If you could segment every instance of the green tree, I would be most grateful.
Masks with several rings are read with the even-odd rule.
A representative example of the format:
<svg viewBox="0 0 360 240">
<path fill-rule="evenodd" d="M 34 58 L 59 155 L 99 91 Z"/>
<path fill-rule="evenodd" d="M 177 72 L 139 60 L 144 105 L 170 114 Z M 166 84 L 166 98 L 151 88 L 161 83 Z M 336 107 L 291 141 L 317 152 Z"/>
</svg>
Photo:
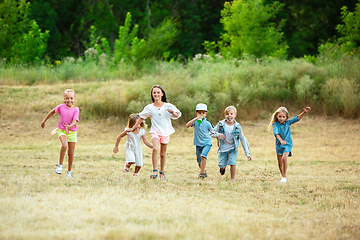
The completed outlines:
<svg viewBox="0 0 360 240">
<path fill-rule="evenodd" d="M 275 14 L 284 6 L 278 2 L 274 2 L 270 5 L 265 5 L 263 0 L 237 0 L 233 2 L 225 3 L 222 13 L 221 23 L 223 24 L 225 32 L 221 35 L 222 41 L 220 44 L 220 51 L 224 56 L 241 57 L 245 54 L 249 54 L 258 57 L 266 55 L 271 56 L 281 57 L 286 55 L 287 45 L 283 43 L 283 34 L 280 28 L 284 25 L 285 21 L 284 19 L 278 24 L 270 20 L 275 19 Z"/>
<path fill-rule="evenodd" d="M 357 4 L 354 12 L 349 12 L 347 7 L 343 5 L 341 14 L 342 16 L 343 24 L 339 24 L 337 28 L 338 32 L 342 35 L 338 40 L 340 44 L 342 50 L 346 52 L 352 52 L 359 51 L 360 49 L 360 0 L 358 4 Z"/>
<path fill-rule="evenodd" d="M 29 25 L 28 14 L 29 14 L 30 4 L 20 0 L 19 1 L 13 0 L 4 0 L 0 2 L 0 57 L 3 58 L 10 59 L 13 55 L 12 49 L 13 45 L 21 39 L 23 35 L 28 29 Z"/>
<path fill-rule="evenodd" d="M 47 45 L 47 40 L 49 36 L 49 31 L 45 31 L 45 33 L 42 33 L 34 19 L 31 24 L 31 28 L 28 33 L 23 35 L 22 39 L 19 42 L 15 43 L 12 49 L 14 54 L 13 60 L 28 63 L 32 63 L 39 62 L 44 55 Z"/>
</svg>

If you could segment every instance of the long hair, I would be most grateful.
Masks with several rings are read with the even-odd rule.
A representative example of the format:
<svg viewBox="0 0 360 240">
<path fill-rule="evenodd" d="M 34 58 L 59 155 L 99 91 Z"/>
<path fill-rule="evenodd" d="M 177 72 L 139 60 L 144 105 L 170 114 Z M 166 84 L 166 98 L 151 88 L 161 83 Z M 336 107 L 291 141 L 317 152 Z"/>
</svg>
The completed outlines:
<svg viewBox="0 0 360 240">
<path fill-rule="evenodd" d="M 163 88 L 159 85 L 154 85 L 151 90 L 151 98 L 153 103 L 154 101 L 154 99 L 152 95 L 152 92 L 154 88 L 158 88 L 162 91 L 163 95 L 161 99 L 162 102 L 168 102 L 167 99 L 166 94 Z"/>
<path fill-rule="evenodd" d="M 272 128 L 273 123 L 277 121 L 277 114 L 281 112 L 283 112 L 286 116 L 285 122 L 286 121 L 289 119 L 289 115 L 288 111 L 286 107 L 279 107 L 272 115 L 272 116 L 270 120 L 270 122 L 267 129 L 271 134 L 273 128 L 273 126 Z"/>
<path fill-rule="evenodd" d="M 136 124 L 136 123 L 139 118 L 140 118 L 139 114 L 131 114 L 128 119 L 128 126 L 126 127 L 131 128 Z M 143 121 L 140 125 L 140 127 L 144 128 L 145 127 L 145 123 Z"/>
</svg>

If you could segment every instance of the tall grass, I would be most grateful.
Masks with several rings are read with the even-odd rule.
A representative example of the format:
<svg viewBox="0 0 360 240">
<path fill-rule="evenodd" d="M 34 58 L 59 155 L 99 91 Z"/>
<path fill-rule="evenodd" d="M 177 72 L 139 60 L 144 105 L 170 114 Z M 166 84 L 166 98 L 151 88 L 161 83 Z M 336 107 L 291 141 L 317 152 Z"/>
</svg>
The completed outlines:
<svg viewBox="0 0 360 240">
<path fill-rule="evenodd" d="M 195 105 L 200 102 L 208 104 L 210 118 L 221 118 L 223 109 L 228 105 L 235 105 L 243 119 L 256 119 L 269 117 L 270 113 L 280 105 L 293 106 L 296 110 L 309 104 L 316 112 L 328 115 L 338 115 L 350 118 L 358 118 L 360 110 L 360 96 L 359 92 L 360 74 L 360 68 L 359 61 L 353 56 L 349 56 L 330 60 L 323 57 L 318 58 L 315 65 L 303 59 L 296 59 L 288 61 L 270 58 L 266 58 L 261 60 L 249 58 L 240 60 L 190 60 L 185 64 L 152 60 L 145 61 L 136 66 L 130 63 L 121 62 L 117 65 L 113 65 L 110 61 L 103 60 L 99 62 L 90 61 L 86 62 L 69 58 L 60 62 L 55 66 L 18 66 L 0 65 L 0 84 L 4 86 L 15 85 L 54 85 L 60 83 L 66 85 L 73 84 L 75 89 L 80 95 L 78 103 L 81 107 L 85 118 L 108 117 L 125 117 L 134 112 L 139 112 L 146 104 L 150 103 L 150 90 L 152 85 L 159 84 L 163 86 L 166 91 L 169 101 L 175 104 L 183 113 L 184 119 L 190 119 L 193 115 Z M 348 60 L 353 57 L 353 61 Z"/>
</svg>

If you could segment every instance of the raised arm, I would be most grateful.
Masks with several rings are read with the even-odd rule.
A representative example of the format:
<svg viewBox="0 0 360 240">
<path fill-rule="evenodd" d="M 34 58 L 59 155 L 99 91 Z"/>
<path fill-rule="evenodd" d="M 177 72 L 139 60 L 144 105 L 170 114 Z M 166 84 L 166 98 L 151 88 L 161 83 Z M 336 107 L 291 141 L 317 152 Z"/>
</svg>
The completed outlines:
<svg viewBox="0 0 360 240">
<path fill-rule="evenodd" d="M 140 125 L 144 120 L 144 119 L 140 117 L 132 128 L 127 129 L 126 132 L 131 132 L 135 130 L 136 128 L 140 126 Z"/>
<path fill-rule="evenodd" d="M 202 118 L 202 116 L 197 116 L 197 117 L 191 120 L 186 124 L 186 128 L 188 128 L 192 126 L 194 122 L 200 118 Z"/>
<path fill-rule="evenodd" d="M 44 128 L 45 127 L 45 123 L 49 118 L 55 114 L 55 107 L 54 109 L 50 111 L 41 123 L 41 127 Z"/>
<path fill-rule="evenodd" d="M 303 109 L 303 112 L 298 115 L 298 119 L 300 120 L 303 116 L 311 110 L 311 108 L 309 107 L 307 107 Z"/>
<path fill-rule="evenodd" d="M 124 131 L 118 135 L 117 138 L 114 149 L 113 148 L 113 152 L 116 154 L 119 150 L 118 147 L 120 142 L 123 137 L 127 135 L 127 133 L 128 132 Z"/>
</svg>

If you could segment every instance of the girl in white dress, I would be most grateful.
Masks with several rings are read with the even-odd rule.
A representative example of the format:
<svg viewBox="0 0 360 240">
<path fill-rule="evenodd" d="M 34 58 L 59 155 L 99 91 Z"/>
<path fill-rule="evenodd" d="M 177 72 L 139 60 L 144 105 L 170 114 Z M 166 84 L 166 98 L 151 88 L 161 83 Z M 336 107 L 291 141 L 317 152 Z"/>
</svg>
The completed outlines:
<svg viewBox="0 0 360 240">
<path fill-rule="evenodd" d="M 151 127 L 150 132 L 153 145 L 152 158 L 153 170 L 153 174 L 149 177 L 156 180 L 157 176 L 157 167 L 159 147 L 160 142 L 160 172 L 159 172 L 161 180 L 165 180 L 164 168 L 165 166 L 167 145 L 170 139 L 170 135 L 174 133 L 175 131 L 171 124 L 171 119 L 178 119 L 181 115 L 180 110 L 176 108 L 173 104 L 167 102 L 166 94 L 162 87 L 158 85 L 154 85 L 151 90 L 151 98 L 153 103 L 147 105 L 139 115 L 140 117 L 132 128 L 130 128 L 126 131 L 130 132 L 134 131 L 138 126 L 142 124 L 145 119 L 149 117 L 151 118 Z"/>
<path fill-rule="evenodd" d="M 152 144 L 148 141 L 145 135 L 145 129 L 144 131 L 145 124 L 143 123 L 139 126 L 135 128 L 132 132 L 127 132 L 128 129 L 134 127 L 135 124 L 140 117 L 138 114 L 130 114 L 128 121 L 128 125 L 123 132 L 118 135 L 113 151 L 115 154 L 119 151 L 118 147 L 120 142 L 123 137 L 127 135 L 127 140 L 125 146 L 125 155 L 126 163 L 125 161 L 124 172 L 128 173 L 132 164 L 135 164 L 135 168 L 133 176 L 137 176 L 140 169 L 143 165 L 143 158 L 141 140 L 142 139 L 145 145 L 150 148 L 153 148 Z"/>
</svg>

